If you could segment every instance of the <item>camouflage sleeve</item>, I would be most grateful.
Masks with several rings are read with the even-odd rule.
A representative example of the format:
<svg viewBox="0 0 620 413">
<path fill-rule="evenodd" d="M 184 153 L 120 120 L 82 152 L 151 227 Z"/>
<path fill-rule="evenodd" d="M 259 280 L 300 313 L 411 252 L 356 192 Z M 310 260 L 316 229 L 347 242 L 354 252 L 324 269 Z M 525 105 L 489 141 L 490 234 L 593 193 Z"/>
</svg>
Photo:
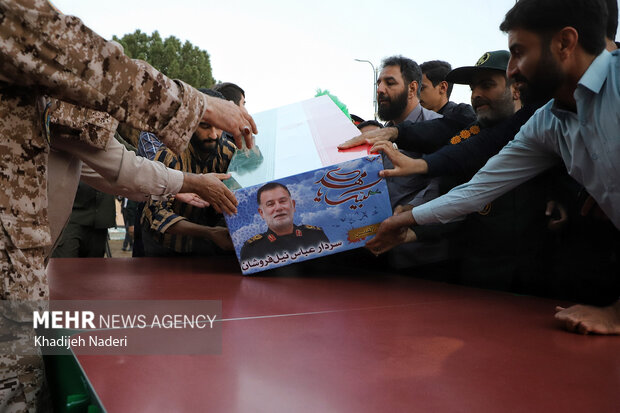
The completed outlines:
<svg viewBox="0 0 620 413">
<path fill-rule="evenodd" d="M 155 132 L 168 147 L 177 153 L 185 149 L 206 108 L 206 96 L 180 81 L 171 80 L 144 62 L 133 61 L 114 43 L 107 41 L 88 28 L 76 17 L 59 14 L 47 2 L 30 0 L 0 0 L 0 78 L 14 85 L 25 87 L 34 87 L 51 96 L 109 114 L 120 122 L 125 122 L 138 129 Z"/>
<path fill-rule="evenodd" d="M 145 212 L 143 216 L 143 221 L 151 230 L 164 234 L 168 228 L 178 222 L 187 219 L 174 212 L 173 205 L 173 199 L 170 197 L 160 200 L 150 199 L 145 206 Z M 165 148 L 156 153 L 155 159 L 161 162 L 165 165 L 173 169 L 180 170 L 180 164 L 176 156 Z"/>
<path fill-rule="evenodd" d="M 115 132 L 118 126 L 118 121 L 113 118 L 107 113 L 95 111 L 91 109 L 80 107 L 52 98 L 49 102 L 49 119 L 44 119 L 49 121 L 50 137 L 50 141 L 55 136 L 61 136 L 65 139 L 72 141 L 81 141 L 89 145 L 99 149 L 105 149 L 110 139 L 114 137 Z"/>
<path fill-rule="evenodd" d="M 117 121 L 108 114 L 77 106 L 52 98 L 49 102 L 49 118 L 50 142 L 53 148 L 72 154 L 83 161 L 82 178 L 85 182 L 103 192 L 122 195 L 131 199 L 143 201 L 153 195 L 159 196 L 178 193 L 183 183 L 183 172 L 167 168 L 161 163 L 138 157 L 135 153 L 126 149 L 116 138 Z"/>
</svg>

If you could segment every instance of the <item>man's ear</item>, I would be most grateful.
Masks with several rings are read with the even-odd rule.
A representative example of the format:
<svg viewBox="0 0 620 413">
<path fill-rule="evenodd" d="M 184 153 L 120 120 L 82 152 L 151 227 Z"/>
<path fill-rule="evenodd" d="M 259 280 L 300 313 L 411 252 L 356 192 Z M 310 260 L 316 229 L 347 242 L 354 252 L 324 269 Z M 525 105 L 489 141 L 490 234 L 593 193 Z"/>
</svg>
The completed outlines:
<svg viewBox="0 0 620 413">
<path fill-rule="evenodd" d="M 439 90 L 441 95 L 447 95 L 448 88 L 449 86 L 447 81 L 441 81 L 438 86 L 439 86 Z"/>
<path fill-rule="evenodd" d="M 419 96 L 418 95 L 418 91 L 419 85 L 417 81 L 412 81 L 409 85 L 409 91 L 408 95 L 410 98 Z"/>
<path fill-rule="evenodd" d="M 567 26 L 555 33 L 552 38 L 551 43 L 552 50 L 556 52 L 558 57 L 563 61 L 574 54 L 575 50 L 578 45 L 578 33 L 574 27 Z"/>
<path fill-rule="evenodd" d="M 264 215 L 262 210 L 259 206 L 258 211 L 262 219 L 263 218 L 264 220 Z"/>
</svg>

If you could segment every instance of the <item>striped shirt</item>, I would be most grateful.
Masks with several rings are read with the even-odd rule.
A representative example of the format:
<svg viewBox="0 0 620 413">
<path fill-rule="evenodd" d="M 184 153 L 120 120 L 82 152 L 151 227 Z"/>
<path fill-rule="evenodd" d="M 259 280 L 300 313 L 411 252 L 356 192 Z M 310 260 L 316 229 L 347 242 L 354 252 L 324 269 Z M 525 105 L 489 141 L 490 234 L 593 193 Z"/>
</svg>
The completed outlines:
<svg viewBox="0 0 620 413">
<path fill-rule="evenodd" d="M 225 225 L 223 215 L 217 213 L 212 207 L 198 208 L 176 200 L 172 197 L 164 200 L 150 200 L 146 205 L 143 212 L 142 221 L 143 228 L 148 228 L 153 240 L 164 247 L 180 253 L 193 253 L 194 238 L 190 236 L 171 234 L 165 233 L 171 226 L 182 220 L 187 220 L 193 223 L 208 226 Z M 181 155 L 176 155 L 168 149 L 164 147 L 156 153 L 154 159 L 161 162 L 170 168 L 190 173 L 202 174 L 215 172 L 225 174 L 236 147 L 227 139 L 220 137 L 215 148 L 205 161 L 198 156 L 192 144 Z"/>
</svg>

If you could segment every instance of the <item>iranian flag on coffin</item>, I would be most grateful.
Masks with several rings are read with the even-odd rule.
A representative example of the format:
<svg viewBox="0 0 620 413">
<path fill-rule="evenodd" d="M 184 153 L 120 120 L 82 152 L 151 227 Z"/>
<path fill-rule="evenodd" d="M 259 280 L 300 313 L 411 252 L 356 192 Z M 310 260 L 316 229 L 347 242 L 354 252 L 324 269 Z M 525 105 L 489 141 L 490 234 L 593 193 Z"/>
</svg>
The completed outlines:
<svg viewBox="0 0 620 413">
<path fill-rule="evenodd" d="M 359 134 L 358 130 L 327 95 L 315 98 L 253 115 L 259 130 L 255 150 L 239 150 L 232 159 L 228 172 L 233 176 L 226 184 L 233 188 L 239 202 L 237 215 L 226 215 L 227 224 L 243 274 L 249 274 L 363 246 L 375 234 L 379 223 L 391 215 L 391 210 L 386 183 L 377 173 L 384 168 L 379 155 L 369 155 L 367 145 L 340 152 L 336 145 Z"/>
</svg>

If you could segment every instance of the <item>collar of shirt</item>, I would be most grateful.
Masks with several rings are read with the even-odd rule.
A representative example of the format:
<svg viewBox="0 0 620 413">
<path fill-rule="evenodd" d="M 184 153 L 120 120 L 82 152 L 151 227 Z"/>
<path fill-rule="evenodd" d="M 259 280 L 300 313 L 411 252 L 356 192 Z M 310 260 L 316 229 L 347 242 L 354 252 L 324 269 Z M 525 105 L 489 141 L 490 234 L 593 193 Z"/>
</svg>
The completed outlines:
<svg viewBox="0 0 620 413">
<path fill-rule="evenodd" d="M 422 106 L 418 103 L 416 106 L 405 119 L 414 122 L 418 122 L 422 116 L 423 114 L 422 110 Z"/>
<path fill-rule="evenodd" d="M 601 54 L 596 57 L 579 81 L 578 84 L 590 90 L 595 93 L 599 93 L 607 77 L 609 64 L 612 54 L 605 50 Z"/>
<path fill-rule="evenodd" d="M 599 93 L 607 77 L 608 73 L 609 62 L 612 54 L 605 50 L 596 57 L 582 76 L 579 81 L 576 89 L 574 93 L 574 97 L 577 102 L 581 101 L 584 97 L 584 94 L 588 91 L 595 94 Z M 546 106 L 550 107 L 553 114 L 561 120 L 566 111 L 557 107 L 555 99 L 552 99 Z M 577 106 L 577 110 L 579 113 L 579 103 Z"/>
<path fill-rule="evenodd" d="M 410 121 L 415 123 L 421 120 L 422 114 L 423 116 L 422 107 L 418 102 L 418 104 L 408 115 L 404 120 L 405 121 Z M 397 125 L 393 122 L 395 121 L 391 120 L 385 123 L 385 127 L 389 127 Z"/>
</svg>

